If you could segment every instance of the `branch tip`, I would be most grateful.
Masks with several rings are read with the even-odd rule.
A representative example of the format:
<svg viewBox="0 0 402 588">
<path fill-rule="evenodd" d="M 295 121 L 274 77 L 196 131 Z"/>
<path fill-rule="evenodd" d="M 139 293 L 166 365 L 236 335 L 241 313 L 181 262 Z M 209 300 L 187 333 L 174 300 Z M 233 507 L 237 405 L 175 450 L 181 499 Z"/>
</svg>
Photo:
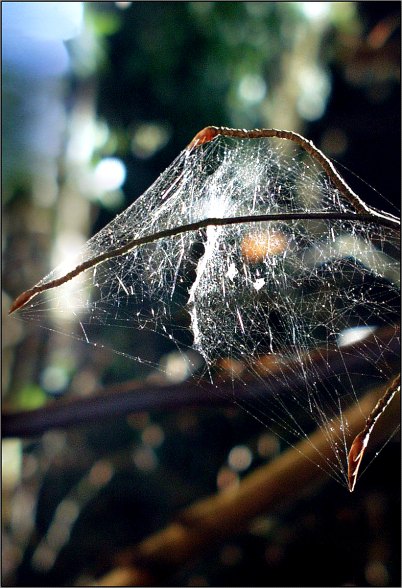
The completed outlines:
<svg viewBox="0 0 402 588">
<path fill-rule="evenodd" d="M 197 133 L 190 143 L 188 144 L 187 149 L 190 150 L 195 147 L 203 144 L 209 142 L 217 136 L 220 132 L 218 127 L 208 126 L 203 129 Z"/>
<path fill-rule="evenodd" d="M 32 289 L 25 291 L 16 298 L 12 304 L 9 310 L 9 315 L 13 314 L 13 313 L 27 304 L 38 292 L 33 289 Z"/>
<path fill-rule="evenodd" d="M 353 442 L 349 451 L 348 460 L 348 483 L 349 491 L 353 492 L 357 480 L 357 476 L 360 466 L 362 459 L 364 455 L 368 440 L 366 435 L 362 430 L 355 438 Z"/>
</svg>

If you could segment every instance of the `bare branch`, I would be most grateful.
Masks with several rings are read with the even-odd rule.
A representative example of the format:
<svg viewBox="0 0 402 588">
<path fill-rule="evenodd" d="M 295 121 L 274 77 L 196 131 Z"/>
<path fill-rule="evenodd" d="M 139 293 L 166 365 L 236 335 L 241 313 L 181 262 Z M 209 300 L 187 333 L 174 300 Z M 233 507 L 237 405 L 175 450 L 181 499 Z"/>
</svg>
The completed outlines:
<svg viewBox="0 0 402 588">
<path fill-rule="evenodd" d="M 377 217 L 383 219 L 390 220 L 395 224 L 400 224 L 398 219 L 372 209 L 366 205 L 362 199 L 352 190 L 339 174 L 330 160 L 309 140 L 297 133 L 290 131 L 274 129 L 256 129 L 250 130 L 211 126 L 203 129 L 195 136 L 188 146 L 189 150 L 202 144 L 209 142 L 219 135 L 224 136 L 249 139 L 264 138 L 276 138 L 288 140 L 297 144 L 301 147 L 312 157 L 316 160 L 326 173 L 336 187 L 359 214 L 363 214 L 367 213 L 372 217 Z"/>
<path fill-rule="evenodd" d="M 398 218 L 377 211 L 367 206 L 354 191 L 350 188 L 339 174 L 331 162 L 313 143 L 297 133 L 291 131 L 272 129 L 261 129 L 247 130 L 212 126 L 205 128 L 197 134 L 186 148 L 190 150 L 202 144 L 209 142 L 220 135 L 232 137 L 252 139 L 273 137 L 292 141 L 300 146 L 318 162 L 336 187 L 353 207 L 357 213 L 321 212 L 293 213 L 252 215 L 228 218 L 210 218 L 157 232 L 153 234 L 131 240 L 122 246 L 105 252 L 82 263 L 63 276 L 28 289 L 18 296 L 10 307 L 9 314 L 23 307 L 35 296 L 41 292 L 58 287 L 87 270 L 111 259 L 126 255 L 136 247 L 163 239 L 198 230 L 211 226 L 224 226 L 236 224 L 277 221 L 306 220 L 337 220 L 371 222 L 390 227 L 400 226 L 400 222 Z"/>
<path fill-rule="evenodd" d="M 242 531 L 253 518 L 262 513 L 266 513 L 280 506 L 294 502 L 314 486 L 321 484 L 327 479 L 323 470 L 309 459 L 309 455 L 316 462 L 316 454 L 312 455 L 313 447 L 317 447 L 321 453 L 323 465 L 329 450 L 327 437 L 323 431 L 319 429 L 308 440 L 304 440 L 284 452 L 275 460 L 259 468 L 243 479 L 237 488 L 219 493 L 197 502 L 185 510 L 168 526 L 147 538 L 127 552 L 117 557 L 121 565 L 96 582 L 97 586 L 140 585 L 162 585 L 167 578 L 187 562 L 214 547 L 215 544 Z M 384 392 L 384 388 L 370 392 L 361 400 L 360 406 L 354 405 L 344 413 L 352 432 L 356 433 L 362 426 L 362 411 L 369 411 L 380 395 Z M 387 439 L 389 430 L 393 428 L 399 416 L 398 408 L 394 402 L 385 415 L 384 427 L 377 429 L 372 445 L 378 447 Z"/>
<path fill-rule="evenodd" d="M 379 400 L 369 415 L 364 428 L 355 438 L 350 449 L 348 459 L 348 471 L 349 489 L 351 493 L 354 490 L 360 465 L 375 425 L 378 420 L 383 414 L 385 410 L 397 392 L 400 392 L 400 386 L 401 376 L 399 373 L 390 383 L 384 394 Z"/>
</svg>

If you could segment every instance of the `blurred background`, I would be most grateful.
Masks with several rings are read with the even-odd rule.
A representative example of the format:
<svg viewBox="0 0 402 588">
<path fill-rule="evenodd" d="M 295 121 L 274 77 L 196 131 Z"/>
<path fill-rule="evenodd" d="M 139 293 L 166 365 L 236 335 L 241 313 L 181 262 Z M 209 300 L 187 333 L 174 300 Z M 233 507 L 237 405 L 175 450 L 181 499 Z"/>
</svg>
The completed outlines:
<svg viewBox="0 0 402 588">
<path fill-rule="evenodd" d="M 140 195 L 200 130 L 209 124 L 242 128 L 272 127 L 300 132 L 341 165 L 340 170 L 366 203 L 398 215 L 400 204 L 400 2 L 2 2 L 3 277 L 3 412 L 37 409 L 67 398 L 86 398 L 101 388 L 150 377 L 135 363 L 6 316 L 12 299 L 37 281 Z M 218 407 L 212 405 L 201 409 L 179 408 L 175 411 L 147 410 L 93 424 L 50 430 L 39 436 L 3 439 L 3 532 L 2 581 L 4 585 L 37 586 L 84 584 L 112 568 L 116 554 L 163 526 L 186 505 L 235 483 L 280 451 L 274 437 L 256 421 L 234 406 Z M 330 480 L 321 488 L 296 490 L 294 503 L 263 515 L 248 529 L 167 577 L 164 585 L 203 586 L 395 586 L 400 585 L 400 444 L 395 435 L 366 473 L 352 496 Z M 166 367 L 175 357 L 151 348 L 152 357 Z M 143 339 L 141 345 L 154 345 L 153 339 Z"/>
</svg>

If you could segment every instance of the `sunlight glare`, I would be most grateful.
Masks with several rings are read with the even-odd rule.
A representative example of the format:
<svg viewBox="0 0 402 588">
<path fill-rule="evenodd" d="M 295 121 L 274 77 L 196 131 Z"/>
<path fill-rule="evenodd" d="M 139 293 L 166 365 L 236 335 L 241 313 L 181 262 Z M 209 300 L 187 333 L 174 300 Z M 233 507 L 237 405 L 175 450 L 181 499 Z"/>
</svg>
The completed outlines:
<svg viewBox="0 0 402 588">
<path fill-rule="evenodd" d="M 329 15 L 331 8 L 332 2 L 300 2 L 299 5 L 301 11 L 308 19 L 313 20 L 320 20 L 325 18 Z"/>
</svg>

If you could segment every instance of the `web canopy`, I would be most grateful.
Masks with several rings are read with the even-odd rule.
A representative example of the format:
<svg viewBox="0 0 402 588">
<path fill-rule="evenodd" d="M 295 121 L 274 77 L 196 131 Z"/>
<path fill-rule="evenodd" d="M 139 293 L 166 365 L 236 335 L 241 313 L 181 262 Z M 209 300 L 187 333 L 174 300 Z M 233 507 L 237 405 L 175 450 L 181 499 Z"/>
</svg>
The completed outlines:
<svg viewBox="0 0 402 588">
<path fill-rule="evenodd" d="M 218 385 L 220 377 L 243 381 L 249 392 L 245 403 L 241 398 L 233 398 L 291 445 L 318 425 L 325 431 L 334 456 L 324 465 L 332 477 L 347 485 L 348 425 L 343 418 L 344 409 L 369 387 L 386 383 L 397 369 L 399 361 L 395 347 L 400 305 L 399 229 L 390 215 L 363 217 L 317 161 L 300 146 L 277 137 L 243 138 L 217 135 L 213 140 L 185 149 L 142 196 L 85 244 L 78 257 L 63 263 L 37 285 L 62 278 L 75 267 L 85 262 L 89 267 L 56 288 L 37 293 L 19 312 L 24 318 L 38 322 L 95 344 L 107 344 L 101 339 L 112 327 L 129 332 L 133 341 L 146 329 L 162 334 L 185 355 L 190 346 L 204 359 L 204 374 Z M 285 385 L 275 393 L 268 384 L 279 378 Z M 119 349 L 119 339 L 113 338 L 113 349 L 130 356 L 130 348 Z M 143 244 L 131 246 L 133 240 L 162 235 Z M 363 343 L 353 350 L 355 357 L 351 362 L 349 344 L 359 340 Z M 388 341 L 376 334 L 388 329 Z M 146 352 L 135 359 L 147 362 Z M 128 249 L 116 257 L 116 249 Z M 336 357 L 336 368 L 329 358 Z"/>
</svg>

